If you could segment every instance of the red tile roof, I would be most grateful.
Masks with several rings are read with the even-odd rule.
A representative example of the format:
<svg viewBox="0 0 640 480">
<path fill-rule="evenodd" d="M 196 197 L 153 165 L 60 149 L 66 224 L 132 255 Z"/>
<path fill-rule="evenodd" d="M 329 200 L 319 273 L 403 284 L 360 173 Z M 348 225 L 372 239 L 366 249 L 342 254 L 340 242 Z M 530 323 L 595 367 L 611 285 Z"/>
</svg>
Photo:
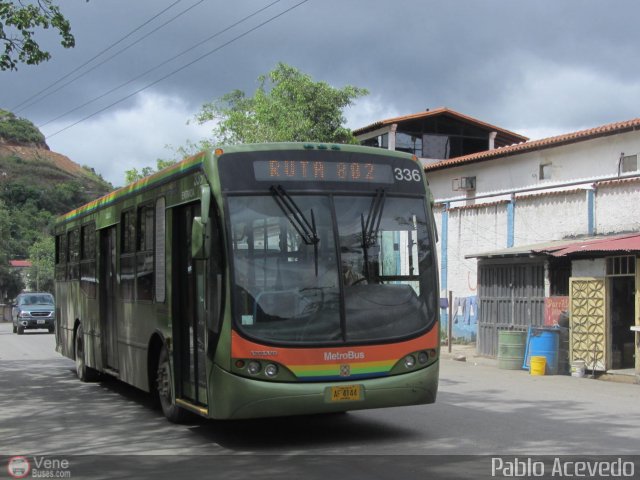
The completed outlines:
<svg viewBox="0 0 640 480">
<path fill-rule="evenodd" d="M 23 268 L 32 266 L 32 263 L 28 260 L 10 260 L 10 266 L 13 267 L 17 268 L 21 267 Z"/>
<path fill-rule="evenodd" d="M 640 182 L 640 176 L 635 178 L 630 178 L 618 179 L 596 182 L 594 185 L 596 189 L 600 187 L 606 187 L 619 185 L 624 184 L 631 184 Z"/>
<path fill-rule="evenodd" d="M 518 194 L 517 197 L 518 200 L 524 200 L 544 197 L 563 196 L 561 197 L 567 196 L 573 194 L 580 194 L 585 192 L 585 188 L 573 188 L 575 189 L 557 190 L 544 191 L 537 193 L 528 193 Z"/>
<path fill-rule="evenodd" d="M 556 147 L 563 145 L 589 140 L 600 137 L 608 136 L 636 130 L 640 130 L 640 118 L 612 123 L 597 127 L 538 140 L 530 141 L 518 144 L 445 160 L 425 165 L 425 170 L 430 171 L 443 169 L 451 167 L 504 157 L 539 150 Z"/>
</svg>

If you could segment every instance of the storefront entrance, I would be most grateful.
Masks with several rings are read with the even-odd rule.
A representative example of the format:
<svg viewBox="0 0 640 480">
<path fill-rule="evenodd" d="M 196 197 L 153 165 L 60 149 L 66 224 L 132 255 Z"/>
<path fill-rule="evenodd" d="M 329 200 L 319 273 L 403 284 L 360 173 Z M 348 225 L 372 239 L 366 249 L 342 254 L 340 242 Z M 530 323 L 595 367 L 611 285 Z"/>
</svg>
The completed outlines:
<svg viewBox="0 0 640 480">
<path fill-rule="evenodd" d="M 610 334 L 611 369 L 633 369 L 635 364 L 634 332 L 630 329 L 635 323 L 635 268 L 636 258 L 633 256 L 607 257 L 608 309 L 611 327 Z"/>
</svg>

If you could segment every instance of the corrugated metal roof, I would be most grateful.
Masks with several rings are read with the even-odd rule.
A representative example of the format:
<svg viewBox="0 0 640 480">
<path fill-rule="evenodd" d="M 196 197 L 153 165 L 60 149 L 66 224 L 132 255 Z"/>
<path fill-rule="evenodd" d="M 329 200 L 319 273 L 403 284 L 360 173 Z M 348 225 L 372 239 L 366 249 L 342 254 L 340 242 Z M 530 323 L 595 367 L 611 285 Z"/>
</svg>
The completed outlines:
<svg viewBox="0 0 640 480">
<path fill-rule="evenodd" d="M 572 243 L 563 247 L 537 251 L 533 249 L 534 253 L 546 253 L 553 256 L 558 257 L 584 253 L 631 253 L 640 252 L 640 233 L 629 234 L 616 236 L 586 239 L 582 241 Z"/>
<path fill-rule="evenodd" d="M 425 165 L 425 171 L 431 171 L 482 161 L 513 155 L 524 153 L 536 150 L 540 150 L 600 137 L 607 136 L 640 129 L 640 118 L 613 123 L 593 128 L 547 138 L 538 140 L 530 141 L 509 146 L 494 149 L 441 161 Z"/>
<path fill-rule="evenodd" d="M 640 233 L 627 233 L 617 235 L 593 237 L 586 237 L 582 239 L 569 239 L 553 241 L 542 243 L 519 246 L 466 255 L 465 258 L 484 258 L 511 257 L 537 255 L 550 255 L 556 257 L 572 255 L 577 255 L 583 253 L 633 253 L 640 252 Z"/>
<path fill-rule="evenodd" d="M 499 249 L 477 253 L 465 255 L 465 258 L 485 258 L 506 257 L 527 256 L 532 255 L 533 252 L 548 248 L 561 248 L 575 242 L 575 238 L 570 240 L 560 240 L 519 246 L 508 248 Z"/>
</svg>

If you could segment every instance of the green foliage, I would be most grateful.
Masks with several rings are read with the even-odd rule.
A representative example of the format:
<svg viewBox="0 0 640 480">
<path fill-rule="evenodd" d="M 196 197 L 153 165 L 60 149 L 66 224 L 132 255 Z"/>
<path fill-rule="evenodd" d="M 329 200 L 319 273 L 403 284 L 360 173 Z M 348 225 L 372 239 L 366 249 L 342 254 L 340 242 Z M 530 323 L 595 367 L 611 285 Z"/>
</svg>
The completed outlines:
<svg viewBox="0 0 640 480">
<path fill-rule="evenodd" d="M 4 294 L 5 298 L 0 300 L 2 300 L 6 303 L 11 299 L 15 298 L 25 287 L 19 272 L 15 270 L 11 270 L 7 265 L 2 265 L 0 268 L 0 293 Z"/>
<path fill-rule="evenodd" d="M 0 301 L 15 297 L 24 287 L 22 280 L 18 272 L 11 270 L 9 266 L 9 260 L 11 249 L 10 242 L 12 241 L 11 234 L 11 214 L 5 203 L 0 198 L 0 292 L 7 298 L 0 298 Z"/>
<path fill-rule="evenodd" d="M 6 142 L 21 144 L 33 144 L 46 145 L 44 136 L 34 124 L 27 119 L 16 117 L 13 113 L 0 109 L 0 138 L 3 138 Z"/>
<path fill-rule="evenodd" d="M 308 141 L 335 143 L 354 143 L 355 140 L 350 130 L 343 126 L 346 121 L 343 114 L 343 109 L 353 104 L 356 99 L 369 93 L 366 89 L 350 86 L 338 90 L 324 82 L 314 82 L 310 76 L 287 64 L 279 63 L 274 70 L 258 78 L 259 86 L 253 96 L 249 97 L 242 91 L 236 90 L 227 94 L 216 101 L 203 105 L 195 119 L 201 124 L 211 121 L 216 121 L 213 131 L 214 143 L 234 144 L 291 141 L 303 142 Z"/>
<path fill-rule="evenodd" d="M 87 165 L 82 165 L 83 170 L 84 169 L 86 174 L 91 177 L 97 181 L 102 183 L 107 184 L 112 188 L 114 187 L 111 184 L 106 181 L 100 173 L 96 172 L 95 168 L 91 167 Z"/>
<path fill-rule="evenodd" d="M 26 144 L 31 147 L 35 142 L 35 148 L 7 149 L 5 156 L 0 155 L 0 295 L 13 297 L 24 288 L 20 274 L 9 267 L 9 260 L 30 257 L 34 266 L 30 274 L 31 288 L 53 291 L 53 240 L 51 236 L 51 227 L 56 216 L 73 209 L 110 191 L 114 188 L 92 169 L 86 167 L 79 171 L 75 169 L 68 170 L 56 161 L 57 157 L 41 147 L 44 143 L 44 138 L 33 124 L 27 120 L 17 118 L 11 113 L 0 109 L 0 143 Z"/>
<path fill-rule="evenodd" d="M 29 273 L 29 288 L 36 291 L 47 291 L 53 293 L 54 289 L 54 270 L 55 242 L 53 236 L 44 236 L 33 243 L 29 248 L 29 258 L 32 263 Z"/>
<path fill-rule="evenodd" d="M 34 38 L 35 29 L 47 29 L 51 27 L 58 32 L 61 38 L 61 45 L 65 48 L 75 47 L 75 40 L 72 34 L 68 20 L 61 13 L 59 7 L 53 4 L 51 0 L 39 0 L 33 4 L 25 4 L 21 1 L 6 1 L 0 0 L 0 41 L 4 46 L 4 51 L 0 55 L 0 70 L 16 70 L 19 63 L 34 65 L 48 60 L 52 57 L 48 51 L 42 50 Z"/>
<path fill-rule="evenodd" d="M 175 160 L 169 160 L 157 159 L 156 164 L 156 168 L 150 167 L 148 166 L 144 167 L 139 171 L 135 168 L 130 169 L 125 171 L 125 184 L 129 184 L 151 175 L 178 162 Z"/>
<path fill-rule="evenodd" d="M 36 241 L 45 236 L 49 235 L 50 229 L 54 216 L 46 210 L 40 209 L 35 202 L 31 200 L 22 206 L 17 206 L 10 209 L 11 220 L 9 230 L 11 238 L 6 244 L 9 256 L 9 258 L 27 258 L 29 247 Z"/>
</svg>

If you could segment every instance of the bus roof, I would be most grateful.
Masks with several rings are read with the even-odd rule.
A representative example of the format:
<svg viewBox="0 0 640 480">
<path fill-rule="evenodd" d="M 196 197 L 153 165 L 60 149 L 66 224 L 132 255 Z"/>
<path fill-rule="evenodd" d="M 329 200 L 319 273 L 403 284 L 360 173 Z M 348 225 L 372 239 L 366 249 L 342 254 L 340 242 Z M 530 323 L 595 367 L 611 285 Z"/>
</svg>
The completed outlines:
<svg viewBox="0 0 640 480">
<path fill-rule="evenodd" d="M 120 188 L 60 216 L 56 220 L 56 224 L 65 223 L 98 209 L 106 207 L 125 197 L 136 194 L 159 184 L 176 175 L 180 175 L 201 167 L 209 151 L 202 151 L 147 177 Z M 327 150 L 351 152 L 365 152 L 376 155 L 408 158 L 412 158 L 417 161 L 416 157 L 409 154 L 380 148 L 346 144 L 332 144 L 313 142 L 282 142 L 274 143 L 227 145 L 214 148 L 209 152 L 216 156 L 220 156 L 226 153 L 233 153 L 276 150 Z"/>
</svg>

